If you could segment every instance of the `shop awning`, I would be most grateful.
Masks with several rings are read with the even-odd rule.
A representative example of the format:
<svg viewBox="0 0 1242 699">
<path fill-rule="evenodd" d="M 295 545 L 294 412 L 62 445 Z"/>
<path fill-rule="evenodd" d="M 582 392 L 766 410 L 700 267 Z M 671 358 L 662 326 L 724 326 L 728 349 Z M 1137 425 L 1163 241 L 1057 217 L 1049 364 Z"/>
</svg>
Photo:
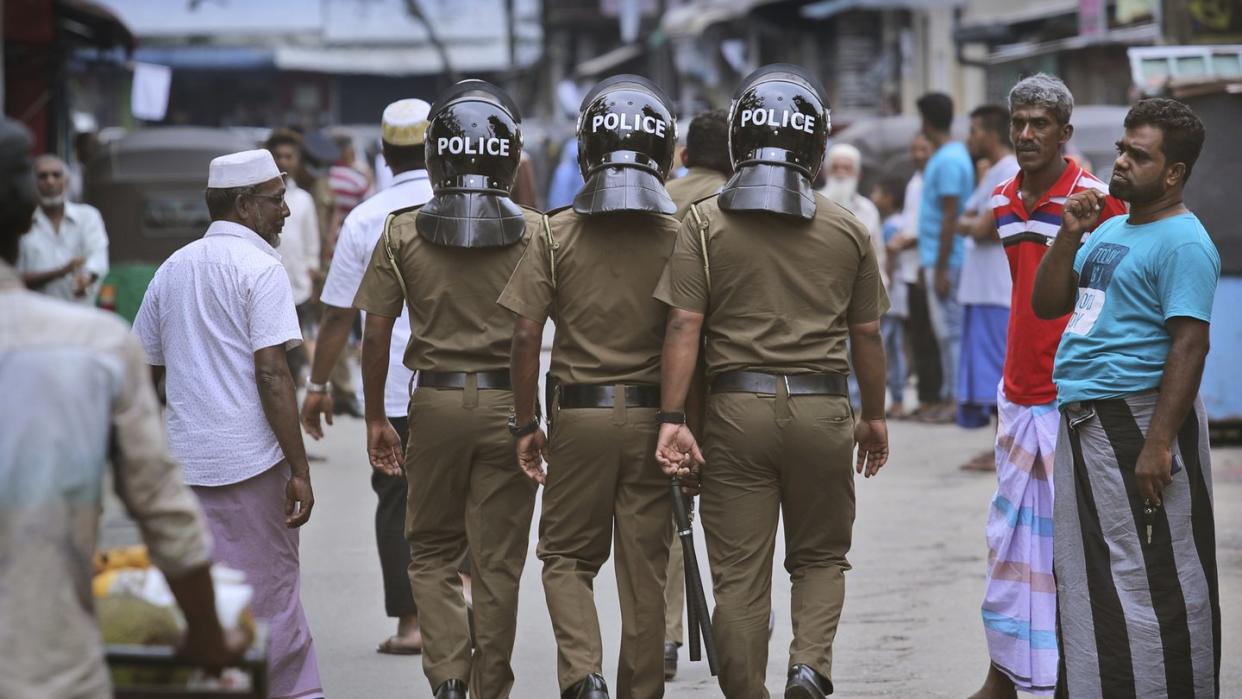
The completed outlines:
<svg viewBox="0 0 1242 699">
<path fill-rule="evenodd" d="M 436 74 L 444 70 L 443 62 L 434 48 L 429 45 L 411 47 L 334 46 L 330 47 L 276 47 L 274 57 L 277 69 L 334 74 L 385 75 L 392 76 Z M 449 58 L 454 69 L 463 73 L 499 71 L 509 67 L 508 47 L 502 42 L 484 42 L 472 43 L 456 42 L 448 47 Z"/>
<path fill-rule="evenodd" d="M 695 0 L 690 3 L 678 6 L 668 10 L 661 19 L 660 29 L 669 39 L 690 38 L 698 36 L 712 25 L 733 20 L 745 16 L 752 10 L 760 6 L 780 2 L 785 0 Z"/>
<path fill-rule="evenodd" d="M 838 14 L 853 10 L 925 10 L 949 8 L 965 5 L 965 0 L 820 0 L 808 4 L 801 8 L 800 15 L 808 19 L 819 20 L 828 19 Z"/>
<path fill-rule="evenodd" d="M 1101 45 L 1149 45 L 1155 43 L 1160 37 L 1160 30 L 1154 23 L 1130 27 L 1113 29 L 1099 35 L 1087 36 L 1080 35 L 1044 42 L 1025 42 L 1010 44 L 998 47 L 986 58 L 989 63 L 1002 63 L 1034 56 L 1081 49 Z"/>
</svg>

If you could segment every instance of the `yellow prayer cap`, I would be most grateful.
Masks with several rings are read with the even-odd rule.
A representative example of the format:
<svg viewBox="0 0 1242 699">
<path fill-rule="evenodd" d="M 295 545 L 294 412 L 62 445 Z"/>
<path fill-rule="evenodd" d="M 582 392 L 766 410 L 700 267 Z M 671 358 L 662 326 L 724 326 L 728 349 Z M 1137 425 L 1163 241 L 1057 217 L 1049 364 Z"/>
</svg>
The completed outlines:
<svg viewBox="0 0 1242 699">
<path fill-rule="evenodd" d="M 424 143 L 430 109 L 430 105 L 423 100 L 410 98 L 399 100 L 388 105 L 382 113 L 382 140 L 392 145 L 399 146 L 418 145 Z"/>
</svg>

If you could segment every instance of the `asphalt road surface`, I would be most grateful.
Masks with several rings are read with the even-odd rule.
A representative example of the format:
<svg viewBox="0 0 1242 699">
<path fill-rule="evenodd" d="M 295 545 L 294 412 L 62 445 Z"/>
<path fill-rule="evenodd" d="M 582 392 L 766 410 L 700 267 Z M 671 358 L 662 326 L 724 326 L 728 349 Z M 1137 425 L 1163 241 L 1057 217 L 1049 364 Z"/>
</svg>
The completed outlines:
<svg viewBox="0 0 1242 699">
<path fill-rule="evenodd" d="M 986 558 L 983 528 L 995 481 L 991 475 L 960 471 L 959 465 L 991 444 L 991 431 L 893 423 L 891 461 L 876 479 L 857 481 L 858 508 L 845 608 L 835 648 L 834 680 L 839 697 L 964 697 L 977 688 L 986 670 L 987 656 L 979 612 Z M 384 613 L 373 531 L 374 494 L 370 491 L 363 421 L 341 418 L 321 442 L 308 445 L 312 453 L 325 458 L 311 464 L 317 503 L 311 522 L 302 530 L 302 596 L 317 644 L 324 686 L 331 697 L 432 697 L 418 658 L 377 655 L 375 645 L 395 629 Z M 1215 499 L 1224 633 L 1223 697 L 1242 697 L 1242 448 L 1214 450 Z M 555 647 L 534 552 L 535 526 L 523 577 L 515 658 L 514 699 L 553 699 L 557 697 Z M 783 553 L 779 540 L 774 576 L 775 627 L 768 664 L 768 688 L 778 698 L 783 687 L 791 632 L 788 576 L 779 564 Z M 595 585 L 605 644 L 605 676 L 613 684 L 619 635 L 619 614 L 612 566 L 606 564 Z M 689 663 L 683 648 L 680 673 L 668 687 L 667 697 L 714 697 L 722 695 L 704 663 Z M 118 520 L 113 503 L 105 517 L 104 543 L 125 543 L 136 535 Z M 701 531 L 696 534 L 704 567 L 706 559 Z"/>
</svg>

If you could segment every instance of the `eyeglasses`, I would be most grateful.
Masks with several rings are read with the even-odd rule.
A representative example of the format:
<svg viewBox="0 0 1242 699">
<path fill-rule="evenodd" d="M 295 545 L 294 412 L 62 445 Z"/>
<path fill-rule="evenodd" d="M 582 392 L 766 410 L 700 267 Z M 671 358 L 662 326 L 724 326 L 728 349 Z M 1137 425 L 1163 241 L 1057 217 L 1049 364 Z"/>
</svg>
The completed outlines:
<svg viewBox="0 0 1242 699">
<path fill-rule="evenodd" d="M 280 203 L 284 202 L 285 198 L 285 194 L 273 195 L 268 195 L 253 193 L 246 193 L 241 196 L 246 196 L 256 198 L 266 199 Z"/>
</svg>

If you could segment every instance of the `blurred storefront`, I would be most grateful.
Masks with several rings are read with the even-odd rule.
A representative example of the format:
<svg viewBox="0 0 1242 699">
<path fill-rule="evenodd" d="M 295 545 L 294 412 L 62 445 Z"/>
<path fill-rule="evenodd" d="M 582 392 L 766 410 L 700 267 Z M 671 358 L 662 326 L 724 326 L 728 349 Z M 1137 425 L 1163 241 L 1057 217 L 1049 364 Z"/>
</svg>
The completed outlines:
<svg viewBox="0 0 1242 699">
<path fill-rule="evenodd" d="M 132 61 L 168 67 L 173 71 L 164 124 L 206 126 L 264 126 L 290 124 L 313 128 L 331 124 L 375 122 L 385 104 L 411 95 L 430 99 L 453 79 L 467 75 L 501 80 L 533 62 L 539 54 L 539 0 L 266 0 L 260 3 L 208 3 L 179 0 L 101 0 L 132 26 L 138 45 L 130 56 L 114 52 L 79 51 L 74 54 L 75 108 L 95 115 L 102 125 L 137 126 L 128 109 Z"/>
<path fill-rule="evenodd" d="M 66 152 L 73 130 L 71 125 L 73 56 L 80 51 L 110 51 L 121 56 L 128 56 L 134 48 L 134 38 L 125 23 L 107 8 L 86 0 L 0 0 L 0 14 L 3 30 L 3 105 L 5 114 L 24 123 L 34 136 L 36 151 Z"/>
</svg>

